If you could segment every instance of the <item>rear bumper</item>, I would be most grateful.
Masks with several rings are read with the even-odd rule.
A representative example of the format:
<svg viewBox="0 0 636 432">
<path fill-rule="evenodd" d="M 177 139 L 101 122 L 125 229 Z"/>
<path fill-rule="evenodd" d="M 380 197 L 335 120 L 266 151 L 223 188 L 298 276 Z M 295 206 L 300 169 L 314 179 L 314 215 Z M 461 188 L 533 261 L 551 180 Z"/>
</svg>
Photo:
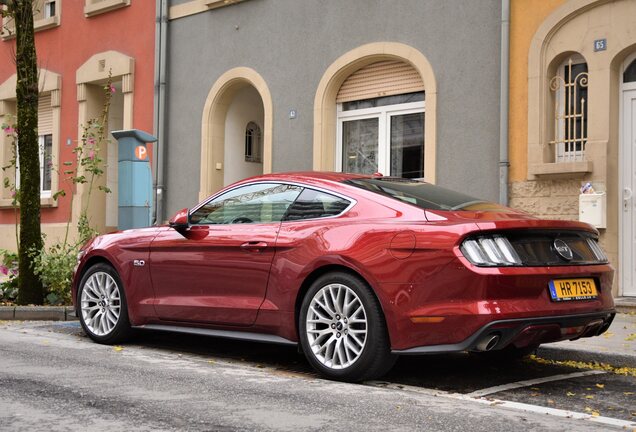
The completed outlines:
<svg viewBox="0 0 636 432">
<path fill-rule="evenodd" d="M 497 335 L 497 340 L 488 350 L 499 350 L 511 345 L 521 348 L 529 345 L 575 339 L 600 335 L 608 329 L 615 316 L 615 310 L 583 314 L 501 320 L 493 321 L 484 326 L 463 341 L 453 344 L 422 346 L 401 350 L 392 350 L 394 354 L 413 355 L 447 353 L 465 351 L 477 351 L 484 350 L 477 347 L 483 341 Z"/>
<path fill-rule="evenodd" d="M 611 290 L 614 271 L 609 264 L 584 266 L 495 268 L 477 268 L 459 260 L 454 260 L 434 273 L 420 278 L 413 278 L 413 283 L 382 284 L 379 291 L 387 322 L 392 349 L 398 352 L 426 346 L 452 347 L 437 352 L 458 351 L 455 347 L 460 346 L 483 329 L 496 322 L 510 322 L 540 319 L 554 320 L 559 317 L 572 316 L 603 315 L 615 311 Z M 553 279 L 594 278 L 599 296 L 593 299 L 555 302 L 551 299 L 549 285 Z M 459 350 L 471 348 L 467 345 Z"/>
</svg>

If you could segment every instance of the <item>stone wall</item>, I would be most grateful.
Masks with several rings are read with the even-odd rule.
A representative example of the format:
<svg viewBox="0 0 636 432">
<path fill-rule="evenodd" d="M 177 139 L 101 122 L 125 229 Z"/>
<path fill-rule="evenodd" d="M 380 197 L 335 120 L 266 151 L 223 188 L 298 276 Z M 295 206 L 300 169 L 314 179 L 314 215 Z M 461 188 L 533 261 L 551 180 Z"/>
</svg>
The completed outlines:
<svg viewBox="0 0 636 432">
<path fill-rule="evenodd" d="M 540 218 L 564 220 L 579 220 L 579 199 L 581 180 L 563 179 L 561 180 L 535 180 L 511 183 L 509 187 L 509 206 L 529 213 Z M 605 229 L 599 229 L 600 235 L 599 242 L 614 263 L 617 258 L 607 249 Z"/>
</svg>

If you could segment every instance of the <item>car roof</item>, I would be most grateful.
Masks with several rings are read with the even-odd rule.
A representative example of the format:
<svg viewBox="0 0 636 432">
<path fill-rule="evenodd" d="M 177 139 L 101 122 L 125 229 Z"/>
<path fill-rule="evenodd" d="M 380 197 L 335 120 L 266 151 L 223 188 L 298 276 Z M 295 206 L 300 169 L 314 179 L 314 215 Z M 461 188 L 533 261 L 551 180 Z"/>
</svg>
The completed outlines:
<svg viewBox="0 0 636 432">
<path fill-rule="evenodd" d="M 365 175 L 346 173 L 322 171 L 298 171 L 296 172 L 286 172 L 266 174 L 252 177 L 239 181 L 225 188 L 229 189 L 239 185 L 254 182 L 270 181 L 283 182 L 295 182 L 308 185 L 312 185 L 318 187 L 323 186 L 331 189 L 335 188 L 340 189 L 344 186 L 341 182 L 353 179 L 377 178 L 381 178 L 381 174 L 371 175 Z"/>
<path fill-rule="evenodd" d="M 264 179 L 272 179 L 292 181 L 294 180 L 299 181 L 323 180 L 333 182 L 340 182 L 351 179 L 381 177 L 379 174 L 374 176 L 357 174 L 323 171 L 298 171 L 296 172 L 286 172 L 267 174 L 250 178 L 249 180 Z"/>
</svg>

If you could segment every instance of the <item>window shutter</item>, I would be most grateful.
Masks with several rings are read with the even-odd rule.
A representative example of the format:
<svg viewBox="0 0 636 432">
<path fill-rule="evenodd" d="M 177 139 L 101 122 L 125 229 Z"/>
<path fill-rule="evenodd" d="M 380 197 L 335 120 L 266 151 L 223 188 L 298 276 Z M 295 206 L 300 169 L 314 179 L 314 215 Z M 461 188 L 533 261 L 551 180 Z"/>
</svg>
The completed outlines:
<svg viewBox="0 0 636 432">
<path fill-rule="evenodd" d="M 48 94 L 41 94 L 39 98 L 38 105 L 38 136 L 52 134 L 53 130 L 53 120 L 51 104 L 51 97 L 50 93 Z"/>
<path fill-rule="evenodd" d="M 401 94 L 424 91 L 424 84 L 418 72 L 409 64 L 402 62 L 393 60 L 377 62 L 369 65 L 355 72 L 347 78 L 341 87 L 336 98 L 336 102 L 339 103 L 380 97 Z"/>
</svg>

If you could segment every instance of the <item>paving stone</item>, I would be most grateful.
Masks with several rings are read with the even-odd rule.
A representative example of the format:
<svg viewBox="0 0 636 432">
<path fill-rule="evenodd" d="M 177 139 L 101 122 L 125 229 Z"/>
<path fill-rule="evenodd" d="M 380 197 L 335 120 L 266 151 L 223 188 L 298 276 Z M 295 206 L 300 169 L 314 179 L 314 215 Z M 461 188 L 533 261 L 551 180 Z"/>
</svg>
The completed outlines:
<svg viewBox="0 0 636 432">
<path fill-rule="evenodd" d="M 64 306 L 15 306 L 15 320 L 47 320 L 62 321 L 66 320 L 66 312 Z"/>
<path fill-rule="evenodd" d="M 0 320 L 10 320 L 14 319 L 14 313 L 15 307 L 13 306 L 0 306 Z"/>
<path fill-rule="evenodd" d="M 73 306 L 67 306 L 65 307 L 66 317 L 66 321 L 73 321 L 78 320 L 78 319 L 75 313 L 75 310 Z"/>
</svg>

